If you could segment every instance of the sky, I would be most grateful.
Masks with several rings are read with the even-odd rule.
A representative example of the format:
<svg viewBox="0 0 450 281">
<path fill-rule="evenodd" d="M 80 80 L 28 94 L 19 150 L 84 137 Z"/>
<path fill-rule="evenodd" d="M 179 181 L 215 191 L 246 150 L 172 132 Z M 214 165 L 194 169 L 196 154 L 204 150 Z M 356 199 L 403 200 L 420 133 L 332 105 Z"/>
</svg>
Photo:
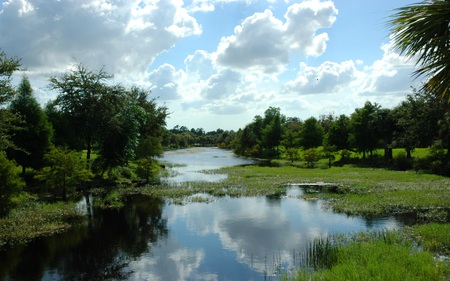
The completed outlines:
<svg viewBox="0 0 450 281">
<path fill-rule="evenodd" d="M 37 99 L 43 106 L 59 94 L 49 89 L 49 77 L 61 75 L 80 62 L 96 72 L 103 67 L 109 73 L 114 75 L 114 82 L 128 86 L 136 85 L 151 92 L 150 98 L 155 98 L 158 105 L 167 107 L 170 114 L 166 122 L 169 129 L 177 125 L 213 131 L 219 128 L 225 130 L 237 130 L 252 122 L 255 115 L 262 115 L 270 107 L 278 107 L 284 116 L 304 119 L 331 114 L 348 116 L 367 101 L 380 104 L 383 108 L 394 108 L 421 83 L 421 79 L 413 79 L 411 75 L 415 68 L 415 61 L 401 56 L 393 46 L 387 21 L 397 8 L 419 2 L 404 0 L 308 0 L 300 1 L 278 0 L 87 0 L 9 0 L 0 2 L 0 47 L 8 57 L 18 57 L 26 70 L 16 74 L 14 81 L 16 86 L 24 73 L 29 78 Z"/>
</svg>

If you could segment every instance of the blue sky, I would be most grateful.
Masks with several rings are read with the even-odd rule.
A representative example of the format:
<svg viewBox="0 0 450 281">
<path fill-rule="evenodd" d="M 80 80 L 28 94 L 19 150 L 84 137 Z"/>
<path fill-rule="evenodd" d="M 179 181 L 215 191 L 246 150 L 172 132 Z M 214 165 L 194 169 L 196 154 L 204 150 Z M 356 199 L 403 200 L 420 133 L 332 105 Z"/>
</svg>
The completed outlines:
<svg viewBox="0 0 450 281">
<path fill-rule="evenodd" d="M 417 2 L 404 0 L 307 0 L 303 1 L 273 0 L 268 1 L 258 0 L 145 0 L 141 1 L 97 0 L 2 0 L 0 16 L 0 46 L 8 56 L 20 56 L 39 102 L 44 104 L 58 95 L 47 88 L 49 76 L 62 74 L 75 63 L 83 63 L 93 70 L 104 66 L 108 72 L 115 75 L 115 81 L 128 85 L 136 84 L 151 91 L 158 103 L 169 108 L 168 128 L 178 125 L 194 128 L 236 130 L 251 122 L 255 115 L 262 115 L 269 106 L 279 107 L 286 116 L 304 119 L 325 114 L 350 114 L 367 101 L 376 102 L 387 108 L 395 107 L 421 81 L 411 79 L 415 61 L 407 61 L 396 53 L 391 43 L 386 22 L 394 9 Z"/>
</svg>

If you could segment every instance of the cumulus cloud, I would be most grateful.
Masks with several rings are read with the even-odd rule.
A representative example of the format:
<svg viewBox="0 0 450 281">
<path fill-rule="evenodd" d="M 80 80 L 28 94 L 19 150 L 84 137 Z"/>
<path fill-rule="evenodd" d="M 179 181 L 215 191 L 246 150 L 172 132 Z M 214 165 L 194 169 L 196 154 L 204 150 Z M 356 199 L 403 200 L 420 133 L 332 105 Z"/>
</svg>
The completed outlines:
<svg viewBox="0 0 450 281">
<path fill-rule="evenodd" d="M 22 64 L 35 71 L 41 70 L 60 69 L 75 61 L 86 63 L 91 67 L 107 66 L 109 72 L 117 74 L 142 73 L 158 54 L 169 49 L 181 38 L 188 36 L 201 34 L 201 27 L 193 17 L 189 15 L 186 9 L 182 7 L 183 2 L 178 0 L 156 1 L 83 0 L 77 1 L 19 0 L 10 0 L 2 4 L 3 10 L 0 16 L 0 41 L 5 52 L 22 58 Z"/>
<path fill-rule="evenodd" d="M 411 76 L 415 65 L 413 60 L 409 60 L 395 52 L 392 42 L 390 42 L 381 46 L 383 53 L 383 57 L 364 69 L 366 76 L 357 91 L 362 95 L 367 96 L 384 96 L 388 95 L 399 96 L 404 96 L 411 92 L 410 87 L 418 85 L 419 81 L 414 81 Z"/>
<path fill-rule="evenodd" d="M 234 35 L 222 38 L 217 49 L 216 56 L 218 64 L 227 67 L 243 70 L 251 70 L 269 74 L 284 71 L 284 66 L 289 63 L 289 54 L 299 50 L 308 55 L 315 56 L 319 56 L 325 51 L 328 38 L 326 33 L 317 34 L 319 29 L 331 27 L 336 19 L 337 10 L 331 1 L 323 2 L 316 0 L 309 0 L 303 2 L 294 4 L 289 7 L 285 15 L 285 23 L 275 17 L 270 10 L 266 10 L 262 13 L 257 13 L 245 19 L 241 25 L 235 27 Z"/>
<path fill-rule="evenodd" d="M 184 73 L 183 71 L 178 71 L 171 65 L 167 64 L 163 64 L 155 70 L 151 71 L 146 78 L 145 81 L 150 84 L 150 88 L 154 95 L 158 96 L 160 100 L 166 101 L 167 100 L 174 100 L 180 97 L 179 94 L 179 81 L 183 79 Z"/>
<path fill-rule="evenodd" d="M 342 89 L 349 86 L 360 75 L 353 61 L 347 61 L 340 63 L 327 61 L 316 67 L 309 66 L 304 63 L 300 63 L 300 70 L 296 79 L 288 82 L 283 90 L 285 92 L 294 93 L 302 95 L 315 94 L 331 94 L 339 92 Z"/>
</svg>

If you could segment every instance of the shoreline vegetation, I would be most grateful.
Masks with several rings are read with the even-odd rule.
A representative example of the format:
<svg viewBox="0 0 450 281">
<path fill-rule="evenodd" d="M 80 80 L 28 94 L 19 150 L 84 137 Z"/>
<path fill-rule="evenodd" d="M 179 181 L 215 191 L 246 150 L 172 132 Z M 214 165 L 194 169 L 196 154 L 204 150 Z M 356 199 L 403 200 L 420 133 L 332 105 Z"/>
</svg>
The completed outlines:
<svg viewBox="0 0 450 281">
<path fill-rule="evenodd" d="M 113 188 L 99 188 L 95 190 L 95 205 L 104 208 L 121 207 L 123 198 L 136 194 L 161 197 L 175 204 L 187 204 L 191 202 L 209 202 L 198 194 L 208 194 L 214 196 L 282 196 L 289 186 L 298 185 L 308 185 L 312 192 L 308 192 L 301 196 L 298 200 L 324 200 L 326 207 L 338 212 L 369 217 L 408 214 L 415 216 L 416 224 L 392 231 L 384 231 L 382 235 L 373 235 L 368 233 L 346 234 L 344 240 L 337 240 L 332 236 L 324 238 L 327 246 L 316 251 L 323 251 L 311 258 L 318 259 L 322 264 L 313 271 L 298 269 L 294 272 L 279 272 L 280 279 L 289 280 L 343 280 L 375 278 L 381 277 L 385 280 L 397 280 L 401 273 L 402 280 L 445 280 L 450 277 L 450 222 L 450 179 L 439 175 L 417 173 L 413 171 L 395 171 L 382 168 L 365 168 L 348 165 L 340 167 L 305 169 L 285 162 L 270 166 L 250 165 L 224 168 L 206 172 L 228 174 L 227 178 L 219 182 L 194 182 L 173 186 L 150 184 L 142 186 L 130 184 L 121 184 Z M 44 203 L 32 197 L 21 200 L 26 203 L 15 209 L 0 221 L 0 249 L 20 244 L 25 244 L 38 237 L 56 234 L 82 223 L 86 216 L 77 207 L 76 202 Z M 313 248 L 324 246 L 322 241 L 318 241 Z M 366 259 L 359 256 L 370 251 Z M 373 264 L 377 259 L 378 265 Z"/>
</svg>

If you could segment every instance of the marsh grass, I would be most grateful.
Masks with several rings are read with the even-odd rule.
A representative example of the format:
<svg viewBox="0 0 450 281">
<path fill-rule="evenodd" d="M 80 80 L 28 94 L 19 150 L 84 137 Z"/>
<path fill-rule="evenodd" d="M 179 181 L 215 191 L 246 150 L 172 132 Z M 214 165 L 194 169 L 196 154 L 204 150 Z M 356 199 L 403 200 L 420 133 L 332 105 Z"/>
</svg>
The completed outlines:
<svg viewBox="0 0 450 281">
<path fill-rule="evenodd" d="M 450 263 L 436 260 L 432 253 L 420 250 L 403 231 L 384 231 L 363 232 L 355 234 L 337 234 L 331 235 L 326 238 L 319 238 L 312 242 L 310 249 L 305 257 L 306 264 L 295 274 L 283 279 L 304 280 L 443 280 L 450 275 Z"/>
<path fill-rule="evenodd" d="M 429 223 L 431 224 L 415 225 L 406 229 L 410 234 L 424 249 L 441 254 L 449 256 L 450 254 L 450 224 L 434 223 Z"/>
<path fill-rule="evenodd" d="M 84 217 L 80 211 L 76 208 L 76 204 L 72 202 L 70 203 L 63 202 L 53 203 L 40 203 L 31 201 L 26 204 L 24 204 L 10 212 L 8 216 L 0 218 L 0 248 L 7 246 L 11 246 L 26 243 L 37 237 L 52 235 L 66 230 L 83 221 Z"/>
<path fill-rule="evenodd" d="M 351 166 L 335 167 L 328 169 L 303 169 L 289 166 L 279 167 L 268 167 L 247 166 L 226 168 L 219 171 L 228 173 L 228 178 L 221 182 L 222 185 L 240 187 L 243 191 L 243 195 L 270 194 L 289 184 L 322 182 L 335 184 L 336 188 L 333 193 L 325 192 L 304 195 L 303 198 L 307 199 L 312 196 L 322 199 L 333 199 L 327 201 L 328 206 L 335 211 L 342 212 L 349 214 L 379 215 L 400 213 L 413 211 L 425 214 L 424 218 L 429 217 L 430 221 L 442 221 L 448 220 L 448 211 L 450 204 L 450 179 L 442 176 L 426 174 L 417 174 L 413 172 L 402 172 L 383 169 L 363 168 L 355 168 Z"/>
</svg>

